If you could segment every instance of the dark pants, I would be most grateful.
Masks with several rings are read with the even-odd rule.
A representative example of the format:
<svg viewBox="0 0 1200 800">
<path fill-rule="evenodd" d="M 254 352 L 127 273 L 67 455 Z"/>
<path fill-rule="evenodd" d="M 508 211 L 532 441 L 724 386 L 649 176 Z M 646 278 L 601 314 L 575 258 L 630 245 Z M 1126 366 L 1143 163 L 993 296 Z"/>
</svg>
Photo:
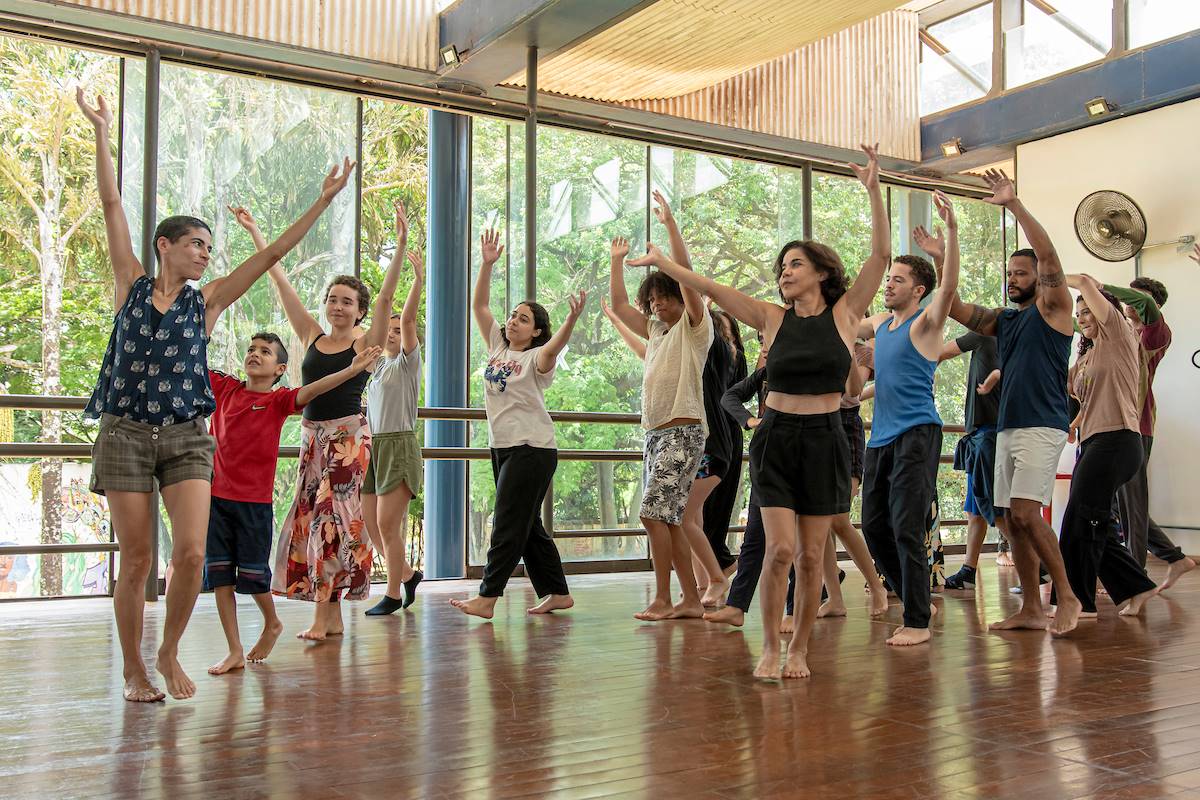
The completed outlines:
<svg viewBox="0 0 1200 800">
<path fill-rule="evenodd" d="M 1144 458 L 1142 464 L 1132 479 L 1118 489 L 1117 496 L 1118 507 L 1127 546 L 1140 566 L 1145 567 L 1148 551 L 1167 563 L 1173 563 L 1182 560 L 1185 556 L 1181 549 L 1177 547 L 1148 514 L 1148 465 L 1154 437 L 1141 435 Z"/>
<path fill-rule="evenodd" d="M 526 572 L 539 598 L 551 594 L 564 595 L 569 593 L 558 549 L 542 524 L 540 514 L 543 501 L 557 466 L 557 450 L 522 445 L 518 447 L 491 449 L 491 458 L 496 486 L 496 497 L 490 545 L 479 594 L 484 597 L 500 597 L 519 560 L 523 560 Z"/>
<path fill-rule="evenodd" d="M 912 628 L 928 628 L 930 616 L 930 563 L 926 537 L 928 530 L 927 523 L 936 491 L 936 478 L 942 442 L 941 426 L 928 424 L 910 429 L 885 446 L 867 448 L 862 500 L 862 529 L 872 557 L 891 587 L 898 592 L 904 606 L 904 626 Z"/>
<path fill-rule="evenodd" d="M 703 509 L 703 529 L 720 567 L 723 571 L 739 560 L 731 554 L 728 545 L 728 529 L 741 481 L 743 466 L 743 441 L 740 428 L 731 425 L 733 437 L 732 455 L 721 477 L 721 481 L 706 500 Z"/>
<path fill-rule="evenodd" d="M 1136 431 L 1121 430 L 1095 434 L 1082 443 L 1080 456 L 1072 473 L 1069 500 L 1063 516 L 1060 547 L 1069 581 L 1085 612 L 1096 612 L 1095 597 L 1097 578 L 1102 583 L 1114 603 L 1118 604 L 1155 586 L 1127 548 L 1122 545 L 1117 536 L 1111 512 L 1113 497 L 1119 487 L 1134 477 L 1145 457 L 1140 436 Z"/>
<path fill-rule="evenodd" d="M 741 609 L 744 613 L 748 611 L 758 585 L 765 556 L 765 534 L 760 508 L 753 494 L 749 502 L 747 524 L 737 562 L 737 571 L 733 579 L 726 601 L 727 605 Z M 795 570 L 794 565 L 789 572 L 789 583 L 786 601 L 786 611 L 788 615 L 793 614 Z"/>
</svg>

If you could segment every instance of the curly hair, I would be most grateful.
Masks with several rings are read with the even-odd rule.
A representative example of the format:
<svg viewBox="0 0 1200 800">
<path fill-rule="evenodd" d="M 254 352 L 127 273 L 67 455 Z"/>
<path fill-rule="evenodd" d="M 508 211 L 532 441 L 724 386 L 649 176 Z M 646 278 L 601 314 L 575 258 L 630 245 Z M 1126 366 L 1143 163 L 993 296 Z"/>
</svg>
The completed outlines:
<svg viewBox="0 0 1200 800">
<path fill-rule="evenodd" d="M 650 315 L 651 311 L 651 297 L 656 294 L 660 297 L 673 297 L 683 302 L 682 292 L 679 283 L 673 278 L 660 270 L 655 270 L 650 272 L 640 284 L 636 296 L 636 303 L 643 314 Z"/>
<path fill-rule="evenodd" d="M 530 349 L 544 345 L 552 338 L 552 333 L 548 311 L 545 307 L 535 301 L 527 300 L 517 305 L 524 305 L 529 308 L 532 316 L 534 329 L 542 331 L 532 339 L 529 345 Z M 501 335 L 506 345 L 509 344 L 505 326 L 501 325 L 500 329 Z"/>
<path fill-rule="evenodd" d="M 324 301 L 328 301 L 330 291 L 334 286 L 341 285 L 349 287 L 357 292 L 359 316 L 355 324 L 361 324 L 366 317 L 370 304 L 370 288 L 362 281 L 353 275 L 338 275 L 331 280 L 326 290 Z"/>
<path fill-rule="evenodd" d="M 1077 347 L 1078 356 L 1082 356 L 1090 350 L 1094 345 L 1094 341 L 1081 334 L 1080 340 Z M 1122 306 L 1119 300 L 1104 289 L 1099 289 L 1102 296 L 1112 305 L 1119 315 L 1123 313 Z M 1076 300 L 1077 304 L 1084 302 L 1084 298 L 1081 294 Z"/>
<path fill-rule="evenodd" d="M 915 285 L 925 286 L 925 291 L 922 297 L 929 297 L 935 289 L 937 280 L 936 272 L 929 260 L 917 255 L 900 255 L 893 258 L 893 263 L 900 263 L 909 266 Z"/>
<path fill-rule="evenodd" d="M 844 266 L 837 252 L 828 246 L 811 240 L 792 240 L 783 245 L 775 260 L 773 268 L 774 275 L 777 285 L 782 274 L 784 257 L 791 249 L 800 249 L 815 269 L 824 276 L 820 285 L 822 295 L 827 305 L 834 305 L 847 290 L 848 282 Z"/>
<path fill-rule="evenodd" d="M 1130 288 L 1141 291 L 1151 296 L 1160 308 L 1164 307 L 1168 297 L 1168 292 L 1164 284 L 1155 279 L 1146 277 L 1138 277 L 1129 284 Z"/>
</svg>

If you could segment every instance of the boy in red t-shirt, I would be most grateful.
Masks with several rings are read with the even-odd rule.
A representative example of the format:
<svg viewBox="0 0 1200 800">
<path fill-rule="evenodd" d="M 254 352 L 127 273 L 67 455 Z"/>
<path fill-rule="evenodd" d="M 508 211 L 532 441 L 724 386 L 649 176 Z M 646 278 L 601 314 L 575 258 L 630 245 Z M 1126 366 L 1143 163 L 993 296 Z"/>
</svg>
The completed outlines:
<svg viewBox="0 0 1200 800">
<path fill-rule="evenodd" d="M 210 419 L 210 430 L 216 442 L 204 571 L 204 589 L 215 591 L 216 604 L 229 647 L 229 655 L 208 669 L 209 674 L 222 674 L 244 667 L 245 661 L 258 662 L 266 659 L 283 629 L 270 592 L 271 574 L 269 566 L 273 533 L 272 499 L 280 437 L 285 421 L 316 397 L 331 390 L 373 365 L 383 353 L 380 347 L 365 348 L 347 368 L 300 388 L 272 388 L 285 373 L 289 355 L 278 335 L 263 332 L 253 336 L 244 361 L 245 382 L 211 369 L 209 374 L 217 408 Z M 235 593 L 251 595 L 264 615 L 264 629 L 256 645 L 244 656 L 237 623 Z"/>
</svg>

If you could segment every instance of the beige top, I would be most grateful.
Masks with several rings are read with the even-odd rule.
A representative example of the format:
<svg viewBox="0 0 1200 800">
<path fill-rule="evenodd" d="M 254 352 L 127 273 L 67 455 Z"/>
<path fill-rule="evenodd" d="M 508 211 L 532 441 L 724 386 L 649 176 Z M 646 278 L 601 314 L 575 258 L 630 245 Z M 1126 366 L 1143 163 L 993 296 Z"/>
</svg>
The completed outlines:
<svg viewBox="0 0 1200 800">
<path fill-rule="evenodd" d="M 1098 332 L 1091 349 L 1080 358 L 1071 370 L 1070 385 L 1072 394 L 1079 399 L 1081 406 L 1079 433 L 1081 443 L 1095 434 L 1120 430 L 1139 431 L 1139 344 L 1137 336 L 1123 314 L 1113 308 L 1105 324 L 1097 322 Z"/>
<path fill-rule="evenodd" d="M 646 352 L 642 393 L 643 401 L 642 424 L 645 429 L 654 429 L 676 418 L 692 418 L 700 420 L 707 437 L 708 427 L 704 408 L 702 378 L 705 361 L 714 336 L 714 328 L 711 315 L 704 313 L 700 324 L 692 326 L 686 312 L 671 329 L 658 319 L 650 319 L 648 323 L 649 334 Z"/>
</svg>

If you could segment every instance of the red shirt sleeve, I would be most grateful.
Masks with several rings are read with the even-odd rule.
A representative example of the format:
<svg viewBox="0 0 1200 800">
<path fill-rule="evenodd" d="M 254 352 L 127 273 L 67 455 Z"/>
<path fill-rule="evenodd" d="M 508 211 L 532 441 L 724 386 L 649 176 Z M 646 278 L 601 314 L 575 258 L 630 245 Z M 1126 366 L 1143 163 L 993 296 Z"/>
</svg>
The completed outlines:
<svg viewBox="0 0 1200 800">
<path fill-rule="evenodd" d="M 218 401 L 222 395 L 241 385 L 240 381 L 233 377 L 224 373 L 209 369 L 209 375 L 210 383 L 215 397 Z"/>
<path fill-rule="evenodd" d="M 297 399 L 300 388 L 282 388 L 274 390 L 272 394 L 272 398 L 277 414 L 283 418 L 300 412 L 302 407 L 297 404 Z"/>
</svg>

